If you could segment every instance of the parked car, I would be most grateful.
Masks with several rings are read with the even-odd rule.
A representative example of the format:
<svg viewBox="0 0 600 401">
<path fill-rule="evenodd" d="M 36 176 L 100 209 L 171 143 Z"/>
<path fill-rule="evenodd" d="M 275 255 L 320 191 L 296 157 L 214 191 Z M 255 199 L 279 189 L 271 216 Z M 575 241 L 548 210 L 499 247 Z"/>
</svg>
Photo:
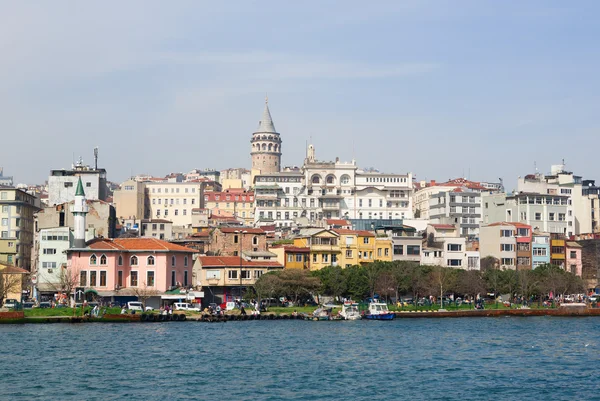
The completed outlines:
<svg viewBox="0 0 600 401">
<path fill-rule="evenodd" d="M 176 310 L 195 311 L 200 312 L 201 310 L 202 309 L 198 306 L 195 306 L 189 303 L 175 303 L 174 305 L 174 309 Z"/>
<path fill-rule="evenodd" d="M 15 299 L 6 299 L 4 303 L 4 307 L 6 308 L 13 309 L 17 307 L 18 303 L 19 302 Z"/>
<path fill-rule="evenodd" d="M 22 304 L 24 309 L 30 309 L 34 308 L 35 305 L 34 302 L 25 302 Z"/>
<path fill-rule="evenodd" d="M 134 311 L 137 311 L 142 312 L 144 308 L 142 302 L 136 301 L 131 301 L 127 303 L 127 309 Z"/>
<path fill-rule="evenodd" d="M 39 304 L 39 308 L 51 308 L 52 306 L 50 302 L 44 301 L 46 302 L 40 302 Z"/>
</svg>

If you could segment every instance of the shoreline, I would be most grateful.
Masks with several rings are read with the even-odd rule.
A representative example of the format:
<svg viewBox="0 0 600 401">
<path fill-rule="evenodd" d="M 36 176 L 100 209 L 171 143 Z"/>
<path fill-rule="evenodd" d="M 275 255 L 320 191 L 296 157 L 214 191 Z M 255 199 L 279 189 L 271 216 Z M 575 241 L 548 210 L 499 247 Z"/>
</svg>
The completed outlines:
<svg viewBox="0 0 600 401">
<path fill-rule="evenodd" d="M 0 324 L 39 324 L 62 323 L 140 323 L 163 322 L 181 322 L 185 321 L 202 322 L 250 321 L 263 320 L 305 320 L 314 321 L 313 316 L 302 314 L 295 316 L 288 314 L 265 313 L 260 315 L 250 315 L 228 314 L 219 316 L 203 314 L 189 316 L 182 314 L 165 315 L 149 314 L 127 315 L 113 314 L 105 315 L 100 318 L 92 318 L 77 316 L 49 316 L 25 317 L 23 312 L 0 312 Z M 600 316 L 600 308 L 577 308 L 559 309 L 511 309 L 489 310 L 443 311 L 410 311 L 394 312 L 397 319 L 408 318 L 473 318 L 513 316 L 518 317 L 544 316 L 567 317 L 585 317 Z M 336 321 L 341 319 L 332 319 L 331 321 Z"/>
</svg>

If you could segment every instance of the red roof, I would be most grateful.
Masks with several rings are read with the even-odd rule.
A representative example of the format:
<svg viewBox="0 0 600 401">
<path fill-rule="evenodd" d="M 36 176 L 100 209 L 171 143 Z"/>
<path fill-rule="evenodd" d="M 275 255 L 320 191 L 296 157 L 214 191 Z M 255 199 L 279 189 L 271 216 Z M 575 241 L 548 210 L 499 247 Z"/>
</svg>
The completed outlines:
<svg viewBox="0 0 600 401">
<path fill-rule="evenodd" d="M 105 250 L 138 251 L 160 251 L 197 252 L 196 250 L 192 249 L 154 238 L 118 238 L 114 239 L 97 239 L 92 241 L 88 246 L 90 249 Z"/>
<path fill-rule="evenodd" d="M 492 223 L 487 225 L 490 226 L 513 226 L 519 228 L 527 228 L 531 229 L 532 227 L 529 225 L 523 223 L 517 222 L 498 222 L 496 223 Z"/>
<path fill-rule="evenodd" d="M 263 230 L 259 228 L 241 227 L 238 228 L 234 227 L 223 227 L 219 228 L 219 230 L 224 233 L 238 233 L 241 231 L 248 234 L 265 234 L 267 233 Z"/>
<path fill-rule="evenodd" d="M 240 267 L 240 262 L 243 267 L 265 267 L 284 268 L 280 263 L 271 261 L 248 261 L 239 257 L 235 256 L 200 256 L 198 258 L 203 268 L 204 267 Z"/>
<path fill-rule="evenodd" d="M 446 224 L 430 224 L 431 226 L 437 230 L 454 230 L 455 228 L 455 226 L 454 225 Z"/>
<path fill-rule="evenodd" d="M 352 224 L 346 220 L 340 219 L 327 219 L 326 222 L 326 224 L 330 225 L 334 225 L 347 226 Z"/>
<path fill-rule="evenodd" d="M 29 274 L 30 272 L 24 269 L 15 266 L 9 265 L 0 264 L 0 271 L 5 274 Z"/>
<path fill-rule="evenodd" d="M 359 230 L 339 229 L 334 229 L 331 231 L 333 231 L 340 235 L 356 235 L 364 237 L 372 237 L 376 236 L 372 232 L 364 230 Z"/>
<path fill-rule="evenodd" d="M 202 232 L 197 232 L 192 234 L 190 237 L 208 237 L 210 236 L 210 232 L 208 231 L 200 231 Z"/>
</svg>

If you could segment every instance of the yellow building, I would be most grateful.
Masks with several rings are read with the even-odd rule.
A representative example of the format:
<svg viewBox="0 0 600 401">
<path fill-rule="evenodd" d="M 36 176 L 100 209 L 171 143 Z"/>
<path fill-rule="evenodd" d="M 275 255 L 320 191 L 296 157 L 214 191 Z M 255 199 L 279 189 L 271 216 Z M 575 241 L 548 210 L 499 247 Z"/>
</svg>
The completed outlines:
<svg viewBox="0 0 600 401">
<path fill-rule="evenodd" d="M 309 255 L 310 270 L 318 270 L 328 266 L 335 266 L 339 265 L 340 253 L 339 235 L 335 232 L 331 230 L 321 229 L 308 229 L 301 232 L 300 236 L 294 239 L 294 246 L 300 248 L 310 248 L 310 257 Z"/>
<path fill-rule="evenodd" d="M 228 189 L 220 192 L 212 191 L 205 191 L 204 198 L 205 208 L 212 211 L 212 214 L 217 215 L 228 216 L 240 218 L 247 224 L 252 224 L 254 221 L 254 193 L 251 191 L 247 191 L 244 189 L 238 188 L 236 189 Z"/>
<path fill-rule="evenodd" d="M 0 300 L 2 305 L 6 299 L 15 299 L 20 303 L 22 300 L 23 283 L 28 271 L 17 267 L 5 264 L 0 264 Z"/>
<path fill-rule="evenodd" d="M 392 241 L 388 238 L 377 238 L 373 232 L 368 231 L 341 229 L 336 229 L 335 231 L 340 237 L 340 246 L 341 250 L 340 265 L 344 267 L 369 263 L 379 260 L 382 261 L 392 261 Z"/>
<path fill-rule="evenodd" d="M 275 253 L 277 256 L 277 262 L 283 265 L 287 269 L 310 269 L 310 248 L 306 247 L 299 247 L 292 245 L 277 245 L 269 248 L 269 251 Z"/>
<path fill-rule="evenodd" d="M 550 263 L 553 265 L 559 266 L 563 268 L 565 267 L 565 238 L 558 234 L 551 234 L 551 259 Z"/>
</svg>

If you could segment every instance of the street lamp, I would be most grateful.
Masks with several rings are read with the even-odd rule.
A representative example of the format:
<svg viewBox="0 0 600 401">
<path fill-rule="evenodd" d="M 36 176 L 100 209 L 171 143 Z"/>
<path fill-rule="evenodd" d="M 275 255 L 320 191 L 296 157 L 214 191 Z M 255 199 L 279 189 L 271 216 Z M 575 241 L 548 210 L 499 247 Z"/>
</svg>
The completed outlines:
<svg viewBox="0 0 600 401">
<path fill-rule="evenodd" d="M 247 234 L 247 231 L 237 230 L 234 232 L 239 235 L 238 239 L 239 245 L 240 270 L 240 286 L 239 293 L 240 305 L 241 307 L 242 297 L 242 293 L 243 281 L 242 283 L 243 267 L 242 246 L 243 234 Z"/>
</svg>

